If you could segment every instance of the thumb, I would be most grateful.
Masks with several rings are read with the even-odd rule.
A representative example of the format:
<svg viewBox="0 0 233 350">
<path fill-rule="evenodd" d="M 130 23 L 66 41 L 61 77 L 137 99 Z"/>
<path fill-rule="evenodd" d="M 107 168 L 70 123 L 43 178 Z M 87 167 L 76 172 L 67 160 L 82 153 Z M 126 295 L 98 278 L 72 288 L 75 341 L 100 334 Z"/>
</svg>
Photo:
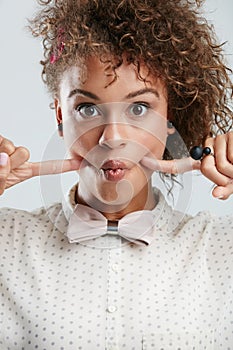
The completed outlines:
<svg viewBox="0 0 233 350">
<path fill-rule="evenodd" d="M 196 170 L 200 170 L 200 168 L 201 162 L 199 161 L 194 160 L 190 157 L 180 159 L 168 160 L 160 160 L 152 158 L 146 156 L 141 160 L 141 164 L 153 171 L 159 171 L 164 173 L 173 174 L 181 174 L 189 171 Z"/>
<path fill-rule="evenodd" d="M 52 160 L 41 162 L 31 163 L 32 177 L 37 176 L 46 175 L 57 174 L 71 171 L 75 171 L 79 170 L 81 164 L 81 160 L 75 159 L 67 159 L 63 160 Z"/>
<path fill-rule="evenodd" d="M 225 200 L 229 198 L 229 196 L 233 194 L 233 180 L 230 180 L 228 184 L 225 186 L 217 186 L 213 189 L 212 194 L 215 198 L 223 200 Z"/>
</svg>

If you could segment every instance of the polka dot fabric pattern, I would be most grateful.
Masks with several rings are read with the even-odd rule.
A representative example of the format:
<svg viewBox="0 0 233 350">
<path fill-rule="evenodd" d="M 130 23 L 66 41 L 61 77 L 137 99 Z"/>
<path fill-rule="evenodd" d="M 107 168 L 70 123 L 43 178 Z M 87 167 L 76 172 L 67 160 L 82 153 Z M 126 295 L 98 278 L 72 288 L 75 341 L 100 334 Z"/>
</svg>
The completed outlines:
<svg viewBox="0 0 233 350">
<path fill-rule="evenodd" d="M 154 232 L 154 240 L 150 245 L 144 247 L 125 243 L 122 238 L 115 236 L 106 236 L 97 238 L 99 244 L 92 246 L 76 243 L 70 244 L 65 235 L 68 224 L 62 205 L 56 202 L 46 210 L 42 208 L 32 212 L 3 208 L 0 217 L 0 350 L 7 350 L 91 350 L 95 349 L 160 350 L 233 350 L 233 279 L 232 275 L 233 259 L 233 228 L 232 217 L 218 218 L 212 216 L 207 212 L 199 214 L 195 217 L 185 216 L 179 226 L 170 231 L 164 226 Z M 168 205 L 164 215 L 170 215 L 171 211 Z M 115 248 L 106 249 L 106 241 Z M 101 249 L 101 242 L 105 245 L 105 249 Z"/>
</svg>

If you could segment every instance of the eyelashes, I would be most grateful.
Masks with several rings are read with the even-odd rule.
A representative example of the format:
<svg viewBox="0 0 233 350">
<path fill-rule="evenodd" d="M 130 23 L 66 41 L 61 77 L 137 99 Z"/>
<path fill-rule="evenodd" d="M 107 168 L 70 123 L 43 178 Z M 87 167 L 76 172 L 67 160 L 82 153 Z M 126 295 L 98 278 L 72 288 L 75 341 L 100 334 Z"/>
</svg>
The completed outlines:
<svg viewBox="0 0 233 350">
<path fill-rule="evenodd" d="M 81 117 L 86 119 L 87 118 L 93 118 L 102 115 L 102 113 L 100 109 L 95 104 L 87 103 L 83 103 L 79 105 L 74 109 L 80 114 Z"/>
<path fill-rule="evenodd" d="M 147 114 L 149 108 L 150 108 L 148 104 L 144 103 L 134 103 L 128 107 L 128 111 L 127 111 L 129 115 L 136 117 L 141 117 Z"/>
</svg>

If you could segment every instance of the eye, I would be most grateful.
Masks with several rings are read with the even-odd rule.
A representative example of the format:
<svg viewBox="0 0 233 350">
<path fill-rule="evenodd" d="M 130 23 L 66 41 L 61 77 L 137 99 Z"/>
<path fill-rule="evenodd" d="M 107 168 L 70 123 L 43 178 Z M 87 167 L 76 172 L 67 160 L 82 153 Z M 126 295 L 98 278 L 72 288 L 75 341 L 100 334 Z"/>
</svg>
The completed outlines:
<svg viewBox="0 0 233 350">
<path fill-rule="evenodd" d="M 101 114 L 101 111 L 93 104 L 80 104 L 76 109 L 83 118 L 93 118 Z"/>
<path fill-rule="evenodd" d="M 128 109 L 128 114 L 129 114 L 134 117 L 139 117 L 143 116 L 148 112 L 149 106 L 147 104 L 143 103 L 135 103 L 131 105 L 130 105 Z"/>
</svg>

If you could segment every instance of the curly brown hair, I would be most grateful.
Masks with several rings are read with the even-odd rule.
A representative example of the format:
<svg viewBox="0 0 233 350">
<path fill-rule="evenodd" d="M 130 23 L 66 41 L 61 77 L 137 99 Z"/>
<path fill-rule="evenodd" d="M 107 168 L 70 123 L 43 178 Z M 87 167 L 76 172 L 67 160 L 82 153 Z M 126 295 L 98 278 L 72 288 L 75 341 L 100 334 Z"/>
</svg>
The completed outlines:
<svg viewBox="0 0 233 350">
<path fill-rule="evenodd" d="M 140 62 L 145 62 L 150 73 L 162 78 L 166 83 L 168 94 L 169 113 L 174 125 L 188 148 L 196 144 L 202 144 L 207 136 L 229 131 L 232 127 L 233 115 L 231 101 L 233 94 L 233 86 L 229 76 L 233 72 L 225 66 L 222 46 L 217 43 L 213 29 L 202 16 L 200 10 L 202 1 L 179 0 L 45 0 L 37 0 L 42 7 L 36 17 L 30 21 L 33 35 L 42 37 L 44 50 L 43 71 L 42 76 L 50 91 L 54 96 L 58 93 L 60 81 L 62 74 L 69 65 L 78 61 L 85 66 L 85 59 L 91 55 L 96 55 L 107 62 L 113 73 L 122 64 L 123 55 L 127 54 L 127 61 L 136 65 L 140 78 Z M 164 158 L 170 158 L 166 152 Z M 184 155 L 182 149 L 179 154 Z"/>
</svg>

